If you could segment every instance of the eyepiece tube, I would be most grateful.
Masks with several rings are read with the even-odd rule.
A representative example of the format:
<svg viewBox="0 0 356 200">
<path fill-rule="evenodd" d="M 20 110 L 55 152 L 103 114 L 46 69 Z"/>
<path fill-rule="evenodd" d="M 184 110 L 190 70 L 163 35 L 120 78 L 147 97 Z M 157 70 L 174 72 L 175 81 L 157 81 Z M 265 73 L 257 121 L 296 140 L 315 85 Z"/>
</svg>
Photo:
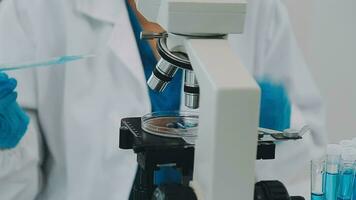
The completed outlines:
<svg viewBox="0 0 356 200">
<path fill-rule="evenodd" d="M 147 82 L 148 86 L 153 90 L 159 92 L 165 91 L 164 90 L 170 81 L 171 81 L 178 70 L 179 69 L 175 66 L 169 63 L 163 59 L 160 59 L 160 60 L 156 66 L 152 74 Z"/>
</svg>

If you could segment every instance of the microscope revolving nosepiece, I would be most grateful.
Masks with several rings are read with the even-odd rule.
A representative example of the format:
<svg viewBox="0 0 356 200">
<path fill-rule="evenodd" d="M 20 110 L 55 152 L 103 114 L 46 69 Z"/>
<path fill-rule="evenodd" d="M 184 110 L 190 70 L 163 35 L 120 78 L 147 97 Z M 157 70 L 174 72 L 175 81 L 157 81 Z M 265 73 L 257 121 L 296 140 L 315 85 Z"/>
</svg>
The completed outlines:
<svg viewBox="0 0 356 200">
<path fill-rule="evenodd" d="M 143 130 L 151 134 L 163 137 L 181 138 L 190 143 L 194 143 L 197 136 L 198 128 L 198 124 L 199 118 L 197 113 L 191 112 L 155 112 L 146 115 L 142 117 L 141 121 Z"/>
</svg>

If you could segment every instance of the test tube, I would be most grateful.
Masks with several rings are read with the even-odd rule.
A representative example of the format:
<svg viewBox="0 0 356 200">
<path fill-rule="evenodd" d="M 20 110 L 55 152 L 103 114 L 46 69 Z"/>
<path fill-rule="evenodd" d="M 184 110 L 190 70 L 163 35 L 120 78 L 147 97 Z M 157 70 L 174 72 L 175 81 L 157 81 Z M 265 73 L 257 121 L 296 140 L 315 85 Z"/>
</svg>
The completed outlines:
<svg viewBox="0 0 356 200">
<path fill-rule="evenodd" d="M 341 163 L 340 162 L 339 176 L 340 180 L 338 190 L 338 200 L 350 200 L 354 197 L 352 197 L 353 193 L 353 187 L 355 174 L 354 167 L 354 163 L 356 159 L 356 150 L 352 148 L 345 148 L 344 150 L 343 148 Z"/>
<path fill-rule="evenodd" d="M 354 161 L 354 176 L 353 191 L 353 199 L 351 200 L 356 200 L 356 161 Z"/>
<path fill-rule="evenodd" d="M 320 159 L 318 160 L 312 160 L 311 165 L 311 199 L 314 200 L 324 200 L 324 187 L 325 161 L 324 159 Z"/>
<path fill-rule="evenodd" d="M 352 200 L 356 200 L 356 160 L 354 163 L 354 172 L 355 176 L 354 176 L 353 191 L 353 196 Z M 354 138 L 352 139 L 353 147 L 355 150 L 356 148 L 356 138 Z"/>
<path fill-rule="evenodd" d="M 325 194 L 325 200 L 336 200 L 337 198 L 338 181 L 339 175 L 339 165 L 342 149 L 343 148 L 339 145 L 335 144 L 329 144 L 327 148 L 326 164 L 325 185 L 325 190 L 324 188 Z"/>
</svg>

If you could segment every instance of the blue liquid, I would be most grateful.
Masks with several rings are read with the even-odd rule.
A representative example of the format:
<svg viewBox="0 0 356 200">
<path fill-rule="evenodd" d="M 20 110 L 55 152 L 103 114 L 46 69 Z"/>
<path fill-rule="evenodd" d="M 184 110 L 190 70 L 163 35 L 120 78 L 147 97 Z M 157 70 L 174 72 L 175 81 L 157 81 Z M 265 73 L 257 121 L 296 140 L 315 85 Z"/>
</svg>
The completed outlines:
<svg viewBox="0 0 356 200">
<path fill-rule="evenodd" d="M 177 122 L 172 122 L 167 124 L 166 126 L 169 128 L 180 129 L 188 129 L 197 127 L 199 125 L 196 123 L 191 122 L 179 121 L 175 121 Z"/>
<path fill-rule="evenodd" d="M 351 200 L 353 191 L 353 189 L 354 175 L 353 170 L 346 170 L 341 174 L 340 175 L 340 183 L 338 191 L 338 200 Z"/>
<path fill-rule="evenodd" d="M 311 198 L 311 200 L 324 200 L 324 195 L 322 194 L 316 194 L 312 193 Z"/>
<path fill-rule="evenodd" d="M 354 176 L 354 185 L 353 185 L 353 200 L 356 200 L 356 174 L 355 174 L 355 176 Z M 356 172 L 355 172 L 356 173 Z"/>
<path fill-rule="evenodd" d="M 53 64 L 65 64 L 65 63 L 74 61 L 79 60 L 83 58 L 82 56 L 61 56 L 63 57 L 59 57 L 58 60 L 53 62 Z"/>
<path fill-rule="evenodd" d="M 336 200 L 337 198 L 338 181 L 339 175 L 337 174 L 330 173 L 326 173 L 325 182 L 325 200 Z"/>
</svg>

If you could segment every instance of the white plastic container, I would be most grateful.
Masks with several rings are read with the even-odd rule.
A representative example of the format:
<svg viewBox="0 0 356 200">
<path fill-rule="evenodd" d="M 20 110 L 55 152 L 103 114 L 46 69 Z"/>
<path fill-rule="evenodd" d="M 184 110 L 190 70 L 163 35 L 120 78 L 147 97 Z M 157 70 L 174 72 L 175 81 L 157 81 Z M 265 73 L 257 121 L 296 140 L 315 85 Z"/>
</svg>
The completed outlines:
<svg viewBox="0 0 356 200">
<path fill-rule="evenodd" d="M 343 140 L 338 144 L 340 144 L 342 148 L 349 148 L 350 147 L 354 148 L 354 141 L 350 140 Z"/>
</svg>

